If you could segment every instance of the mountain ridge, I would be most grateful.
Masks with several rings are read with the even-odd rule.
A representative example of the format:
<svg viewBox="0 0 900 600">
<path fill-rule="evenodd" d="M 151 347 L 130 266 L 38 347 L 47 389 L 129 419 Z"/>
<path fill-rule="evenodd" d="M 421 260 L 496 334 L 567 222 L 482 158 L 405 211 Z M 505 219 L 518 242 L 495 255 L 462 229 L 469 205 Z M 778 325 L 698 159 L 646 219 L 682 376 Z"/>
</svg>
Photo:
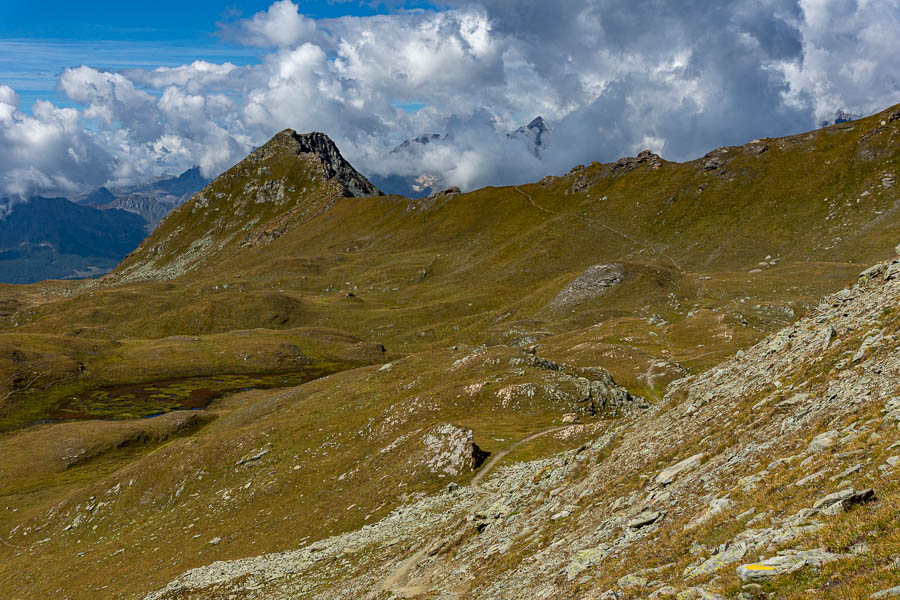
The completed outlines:
<svg viewBox="0 0 900 600">
<path fill-rule="evenodd" d="M 237 164 L 170 216 L 117 271 L 99 280 L 0 287 L 0 368 L 12 376 L 0 380 L 0 494 L 9 510 L 0 512 L 0 588 L 25 596 L 160 598 L 521 598 L 788 598 L 865 598 L 894 584 L 898 502 L 896 388 L 900 257 L 883 262 L 900 239 L 900 105 L 869 117 L 798 135 L 714 150 L 694 161 L 674 164 L 648 152 L 523 185 L 414 199 L 391 196 L 352 197 L 316 154 L 301 151 L 290 132 Z M 754 563 L 773 577 L 745 581 Z"/>
<path fill-rule="evenodd" d="M 73 203 L 64 198 L 33 197 L 26 202 L 16 202 L 0 222 L 0 280 L 12 283 L 29 283 L 37 279 L 96 276 L 114 268 L 121 258 L 138 245 L 145 235 L 143 219 L 129 212 L 117 210 L 105 211 Z"/>
</svg>

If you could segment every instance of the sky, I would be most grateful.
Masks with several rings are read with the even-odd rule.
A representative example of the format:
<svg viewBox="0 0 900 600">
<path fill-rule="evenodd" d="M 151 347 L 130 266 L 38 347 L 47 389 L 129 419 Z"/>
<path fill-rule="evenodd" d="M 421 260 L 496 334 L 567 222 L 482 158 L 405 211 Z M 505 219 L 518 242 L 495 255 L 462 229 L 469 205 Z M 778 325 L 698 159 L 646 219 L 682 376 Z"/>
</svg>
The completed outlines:
<svg viewBox="0 0 900 600">
<path fill-rule="evenodd" d="M 609 161 L 649 148 L 670 160 L 691 160 L 717 147 L 810 130 L 842 110 L 858 115 L 870 114 L 900 101 L 900 0 L 720 0 L 712 4 L 681 0 L 445 0 L 429 2 L 290 1 L 159 1 L 148 3 L 1 0 L 0 5 L 0 195 L 24 198 L 34 194 L 75 196 L 101 186 L 127 186 L 198 164 L 207 176 L 219 174 L 281 129 L 327 132 L 355 166 L 370 176 L 437 174 L 443 183 L 468 189 L 533 181 L 594 160 Z M 506 135 L 541 114 L 552 127 L 539 156 L 524 141 Z M 433 131 L 447 138 L 405 154 L 390 153 L 401 141 Z"/>
</svg>

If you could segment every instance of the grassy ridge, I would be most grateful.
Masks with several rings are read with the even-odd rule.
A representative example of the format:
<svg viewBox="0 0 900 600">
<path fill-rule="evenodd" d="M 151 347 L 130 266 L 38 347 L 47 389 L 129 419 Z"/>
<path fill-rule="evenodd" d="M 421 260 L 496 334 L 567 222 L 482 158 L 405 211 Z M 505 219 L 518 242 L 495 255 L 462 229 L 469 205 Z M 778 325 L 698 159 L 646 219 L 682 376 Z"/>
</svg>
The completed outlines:
<svg viewBox="0 0 900 600">
<path fill-rule="evenodd" d="M 131 598 L 194 565 L 282 549 L 371 523 L 400 503 L 445 486 L 450 479 L 423 469 L 423 433 L 444 422 L 473 429 L 477 443 L 492 453 L 555 423 L 573 407 L 552 390 L 564 389 L 551 372 L 527 365 L 529 345 L 575 374 L 605 367 L 619 383 L 653 401 L 669 381 L 710 367 L 802 314 L 824 294 L 847 285 L 867 265 L 886 256 L 900 237 L 896 179 L 900 130 L 897 107 L 879 115 L 791 138 L 763 140 L 678 165 L 649 156 L 583 168 L 533 184 L 418 200 L 397 197 L 347 198 L 313 156 L 287 153 L 278 136 L 177 210 L 112 275 L 95 282 L 53 282 L 0 288 L 0 447 L 3 503 L 12 509 L 0 513 L 0 534 L 14 545 L 0 575 L 0 587 L 56 595 L 62 577 L 72 597 L 105 597 L 104 584 Z M 267 386 L 272 375 L 329 375 L 289 389 L 249 391 L 213 398 L 204 411 L 177 411 L 146 421 L 131 418 L 192 405 L 179 401 L 198 390 Z M 554 303 L 592 265 L 609 264 L 621 281 Z M 516 451 L 511 459 L 531 458 L 582 443 L 577 436 L 567 442 L 548 439 Z M 68 407 L 74 416 L 123 419 L 34 425 Z M 121 386 L 136 386 L 150 391 L 143 400 Z M 391 369 L 370 366 L 392 360 Z M 603 415 L 590 425 L 605 428 Z"/>
</svg>

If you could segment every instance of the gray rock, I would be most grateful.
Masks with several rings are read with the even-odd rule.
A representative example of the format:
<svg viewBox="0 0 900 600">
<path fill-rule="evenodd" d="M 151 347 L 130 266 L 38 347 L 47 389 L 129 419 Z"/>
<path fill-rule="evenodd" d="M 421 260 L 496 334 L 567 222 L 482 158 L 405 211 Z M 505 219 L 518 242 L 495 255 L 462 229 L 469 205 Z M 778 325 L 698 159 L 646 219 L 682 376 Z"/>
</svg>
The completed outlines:
<svg viewBox="0 0 900 600">
<path fill-rule="evenodd" d="M 422 440 L 426 448 L 425 465 L 431 472 L 444 476 L 455 476 L 465 471 L 471 471 L 478 467 L 488 455 L 475 444 L 472 430 L 466 430 L 449 424 L 445 424 L 436 427 L 426 433 Z"/>
<path fill-rule="evenodd" d="M 856 491 L 852 488 L 849 488 L 835 492 L 817 500 L 813 505 L 813 510 L 820 510 L 828 507 L 852 496 Z"/>
<path fill-rule="evenodd" d="M 583 550 L 577 553 L 568 566 L 566 570 L 568 581 L 572 580 L 584 571 L 600 563 L 607 555 L 609 551 L 607 545 L 601 545 L 600 547 Z"/>
<path fill-rule="evenodd" d="M 271 452 L 267 449 L 258 452 L 248 457 L 243 458 L 236 462 L 235 466 L 239 466 L 257 461 Z"/>
<path fill-rule="evenodd" d="M 866 336 L 859 348 L 852 358 L 852 362 L 857 362 L 865 357 L 868 351 L 879 344 L 882 339 L 882 333 L 879 331 Z"/>
<path fill-rule="evenodd" d="M 656 483 L 664 486 L 670 484 L 682 473 L 690 470 L 696 467 L 701 463 L 704 456 L 701 452 L 683 460 L 676 464 L 665 469 L 657 475 L 655 479 Z"/>
<path fill-rule="evenodd" d="M 891 588 L 885 589 L 874 593 L 869 597 L 873 599 L 889 598 L 896 597 L 900 597 L 900 586 L 896 586 Z"/>
<path fill-rule="evenodd" d="M 827 350 L 831 343 L 837 335 L 836 331 L 833 326 L 828 325 L 823 331 L 822 334 L 822 349 Z"/>
<path fill-rule="evenodd" d="M 810 442 L 806 450 L 806 454 L 817 454 L 833 446 L 837 443 L 840 433 L 832 429 L 814 437 Z"/>
<path fill-rule="evenodd" d="M 646 587 L 648 583 L 648 579 L 639 575 L 632 573 L 622 577 L 617 580 L 617 584 L 622 588 L 641 588 Z"/>
<path fill-rule="evenodd" d="M 820 479 L 824 476 L 824 471 L 817 471 L 806 476 L 802 478 L 794 483 L 795 486 L 804 486 Z"/>
<path fill-rule="evenodd" d="M 864 282 L 874 278 L 880 275 L 884 272 L 888 265 L 884 263 L 880 263 L 875 265 L 874 265 L 865 270 L 859 275 L 859 279 Z"/>
<path fill-rule="evenodd" d="M 700 587 L 689 587 L 676 595 L 677 600 L 726 600 L 723 596 L 708 591 Z"/>
<path fill-rule="evenodd" d="M 552 310 L 557 309 L 565 309 L 573 307 L 581 303 L 595 298 L 603 294 L 609 289 L 622 283 L 624 279 L 624 272 L 620 264 L 598 264 L 590 267 L 566 286 L 548 303 L 547 308 Z"/>
<path fill-rule="evenodd" d="M 836 481 L 842 479 L 859 471 L 863 468 L 861 464 L 856 464 L 833 476 L 828 479 L 831 481 Z"/>
<path fill-rule="evenodd" d="M 690 578 L 699 575 L 710 574 L 736 562 L 740 561 L 748 552 L 751 548 L 750 544 L 742 542 L 732 544 L 726 549 L 711 556 L 706 560 L 698 565 L 686 569 L 684 573 L 685 578 Z"/>
<path fill-rule="evenodd" d="M 460 194 L 461 192 L 460 188 L 456 186 L 452 186 L 438 192 L 433 193 L 426 198 L 430 200 L 446 197 L 453 196 Z"/>
<path fill-rule="evenodd" d="M 761 562 L 742 565 L 736 571 L 742 582 L 750 582 L 767 581 L 781 575 L 795 572 L 807 566 L 817 567 L 838 560 L 847 558 L 851 555 L 835 554 L 819 549 L 800 551 L 787 553 L 767 559 Z"/>
<path fill-rule="evenodd" d="M 822 509 L 822 513 L 828 515 L 834 515 L 852 508 L 857 505 L 870 502 L 875 502 L 877 498 L 872 488 L 853 493 L 837 502 L 835 502 Z M 851 492 L 853 489 L 849 488 Z"/>
<path fill-rule="evenodd" d="M 632 529 L 638 529 L 652 524 L 659 520 L 664 514 L 664 513 L 657 511 L 645 511 L 636 516 L 627 523 L 627 526 Z"/>
</svg>

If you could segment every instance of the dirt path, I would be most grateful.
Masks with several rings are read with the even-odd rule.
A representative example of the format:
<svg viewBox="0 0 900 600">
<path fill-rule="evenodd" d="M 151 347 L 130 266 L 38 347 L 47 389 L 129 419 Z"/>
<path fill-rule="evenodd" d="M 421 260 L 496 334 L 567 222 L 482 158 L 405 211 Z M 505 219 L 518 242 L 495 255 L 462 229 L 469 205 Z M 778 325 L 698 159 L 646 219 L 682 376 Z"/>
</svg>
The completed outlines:
<svg viewBox="0 0 900 600">
<path fill-rule="evenodd" d="M 570 427 L 572 425 L 562 425 L 543 430 L 530 435 L 518 441 L 508 448 L 500 451 L 490 458 L 480 469 L 470 482 L 470 486 L 473 490 L 485 493 L 484 489 L 480 487 L 480 483 L 494 468 L 500 460 L 501 460 L 513 450 L 528 442 L 545 435 Z"/>
<path fill-rule="evenodd" d="M 562 212 L 553 211 L 539 205 L 533 200 L 532 196 L 522 191 L 517 185 L 513 188 L 520 194 L 527 199 L 534 208 L 547 213 L 559 216 L 566 216 L 584 221 L 601 227 L 612 233 L 625 239 L 642 248 L 649 250 L 654 253 L 667 259 L 678 271 L 682 271 L 681 267 L 673 258 L 649 245 L 639 241 L 632 237 L 602 222 L 575 214 Z"/>
<path fill-rule="evenodd" d="M 426 545 L 406 559 L 386 578 L 381 582 L 380 589 L 405 598 L 413 597 L 425 593 L 426 589 L 424 586 L 409 586 L 409 575 L 419 562 L 425 555 L 427 551 L 427 545 Z"/>
<path fill-rule="evenodd" d="M 0 537 L 0 544 L 12 549 L 19 549 L 22 547 L 12 544 L 5 539 L 1 536 Z"/>
</svg>

